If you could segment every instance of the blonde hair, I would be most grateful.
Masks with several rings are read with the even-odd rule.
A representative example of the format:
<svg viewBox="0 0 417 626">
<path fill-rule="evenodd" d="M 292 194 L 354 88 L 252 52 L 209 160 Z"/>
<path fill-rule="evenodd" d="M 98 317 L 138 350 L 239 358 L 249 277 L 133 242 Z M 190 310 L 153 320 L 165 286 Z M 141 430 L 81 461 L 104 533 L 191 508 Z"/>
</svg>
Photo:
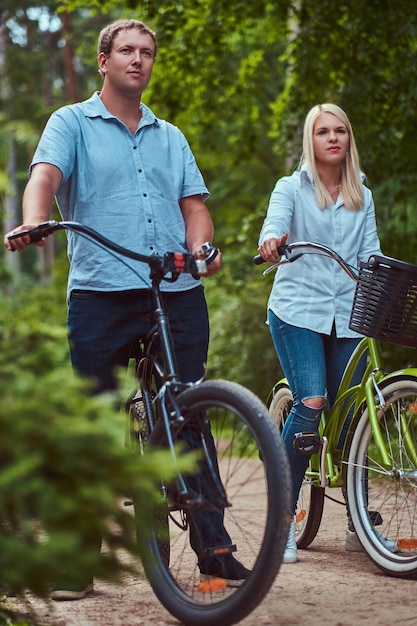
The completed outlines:
<svg viewBox="0 0 417 626">
<path fill-rule="evenodd" d="M 317 104 L 310 110 L 305 119 L 303 135 L 303 151 L 299 168 L 305 163 L 310 171 L 312 176 L 316 192 L 317 205 L 322 209 L 326 208 L 332 204 L 331 196 L 325 186 L 321 181 L 318 172 L 314 153 L 313 140 L 314 125 L 318 117 L 323 113 L 330 113 L 334 115 L 346 126 L 349 137 L 349 147 L 345 158 L 342 162 L 341 170 L 340 191 L 343 198 L 344 204 L 348 210 L 355 211 L 359 210 L 363 204 L 364 198 L 359 158 L 355 140 L 350 122 L 345 112 L 337 105 L 331 103 Z"/>
</svg>

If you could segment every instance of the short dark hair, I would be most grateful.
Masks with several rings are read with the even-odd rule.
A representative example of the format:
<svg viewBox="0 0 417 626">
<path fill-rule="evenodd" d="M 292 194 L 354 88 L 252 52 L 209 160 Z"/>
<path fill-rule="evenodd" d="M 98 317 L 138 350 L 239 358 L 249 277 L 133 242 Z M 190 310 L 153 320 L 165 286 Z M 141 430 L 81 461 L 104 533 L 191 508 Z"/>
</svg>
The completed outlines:
<svg viewBox="0 0 417 626">
<path fill-rule="evenodd" d="M 139 30 L 140 32 L 148 34 L 152 37 L 155 45 L 155 54 L 156 52 L 156 33 L 141 21 L 133 19 L 121 19 L 109 25 L 102 30 L 99 35 L 98 41 L 97 54 L 103 53 L 108 56 L 111 52 L 114 39 L 121 31 L 126 31 L 135 28 Z"/>
</svg>

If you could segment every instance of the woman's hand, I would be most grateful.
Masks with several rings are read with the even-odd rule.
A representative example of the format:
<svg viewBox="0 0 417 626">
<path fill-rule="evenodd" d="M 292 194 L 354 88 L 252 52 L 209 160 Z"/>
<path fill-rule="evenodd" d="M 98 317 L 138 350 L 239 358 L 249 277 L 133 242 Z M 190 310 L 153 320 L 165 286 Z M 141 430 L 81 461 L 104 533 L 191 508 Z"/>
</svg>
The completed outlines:
<svg viewBox="0 0 417 626">
<path fill-rule="evenodd" d="M 266 261 L 273 263 L 277 262 L 280 258 L 278 251 L 278 247 L 285 245 L 289 234 L 285 234 L 279 238 L 271 238 L 267 239 L 258 247 L 258 251 L 262 258 Z"/>
</svg>

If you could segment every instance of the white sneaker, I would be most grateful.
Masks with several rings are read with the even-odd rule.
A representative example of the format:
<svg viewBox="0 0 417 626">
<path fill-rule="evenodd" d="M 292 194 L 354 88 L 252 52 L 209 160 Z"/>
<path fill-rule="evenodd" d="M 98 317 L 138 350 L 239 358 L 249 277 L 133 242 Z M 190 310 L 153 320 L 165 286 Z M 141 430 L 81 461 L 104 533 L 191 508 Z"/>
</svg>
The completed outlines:
<svg viewBox="0 0 417 626">
<path fill-rule="evenodd" d="M 285 548 L 283 556 L 282 563 L 289 564 L 296 563 L 298 560 L 297 550 L 297 546 L 295 536 L 295 523 L 293 519 L 290 524 L 286 548 Z"/>
<path fill-rule="evenodd" d="M 364 551 L 362 545 L 359 540 L 355 531 L 351 531 L 347 528 L 346 532 L 345 551 L 356 552 Z M 381 543 L 385 548 L 393 553 L 400 552 L 396 542 L 386 537 L 376 530 L 374 531 L 378 538 Z"/>
<path fill-rule="evenodd" d="M 348 527 L 346 531 L 345 550 L 351 552 L 362 552 L 363 550 L 362 544 L 360 542 L 355 531 L 350 531 Z"/>
</svg>

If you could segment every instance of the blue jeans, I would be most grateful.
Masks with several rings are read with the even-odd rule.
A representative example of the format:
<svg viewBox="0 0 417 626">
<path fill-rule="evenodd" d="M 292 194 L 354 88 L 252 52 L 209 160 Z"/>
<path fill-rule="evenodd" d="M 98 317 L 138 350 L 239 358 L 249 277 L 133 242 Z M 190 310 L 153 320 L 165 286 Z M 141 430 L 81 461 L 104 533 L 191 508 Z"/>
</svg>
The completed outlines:
<svg viewBox="0 0 417 626">
<path fill-rule="evenodd" d="M 295 453 L 293 447 L 294 434 L 301 432 L 317 433 L 321 414 L 326 400 L 332 405 L 336 397 L 338 387 L 350 356 L 360 340 L 355 338 L 337 338 L 334 325 L 330 336 L 306 329 L 289 325 L 278 318 L 273 312 L 268 310 L 268 319 L 272 338 L 280 362 L 293 396 L 293 406 L 284 427 L 282 435 L 289 459 L 293 486 L 293 504 L 295 513 L 299 493 L 305 472 L 309 463 L 309 457 Z M 363 357 L 351 383 L 356 384 L 360 382 L 366 367 L 366 357 Z M 323 407 L 317 409 L 307 406 L 304 401 L 318 397 L 324 398 Z"/>
<path fill-rule="evenodd" d="M 126 367 L 132 354 L 132 347 L 148 332 L 155 322 L 152 306 L 152 294 L 148 289 L 123 292 L 72 291 L 68 309 L 68 324 L 71 361 L 74 368 L 81 376 L 91 379 L 94 383 L 94 393 L 115 389 L 117 383 L 115 373 L 117 368 Z M 209 334 L 209 321 L 203 286 L 199 286 L 192 290 L 163 294 L 163 302 L 168 315 L 178 369 L 182 382 L 195 382 L 204 376 L 208 352 Z M 192 517 L 198 532 L 196 532 L 193 523 L 190 527 L 190 542 L 199 556 L 205 547 L 231 544 L 231 540 L 223 524 L 223 511 L 213 512 L 194 512 Z M 200 440 L 196 441 L 196 434 L 184 428 L 184 437 L 191 449 L 201 445 Z M 215 460 L 216 454 L 213 440 L 208 432 L 208 444 Z M 199 476 L 204 482 L 204 473 Z"/>
</svg>

